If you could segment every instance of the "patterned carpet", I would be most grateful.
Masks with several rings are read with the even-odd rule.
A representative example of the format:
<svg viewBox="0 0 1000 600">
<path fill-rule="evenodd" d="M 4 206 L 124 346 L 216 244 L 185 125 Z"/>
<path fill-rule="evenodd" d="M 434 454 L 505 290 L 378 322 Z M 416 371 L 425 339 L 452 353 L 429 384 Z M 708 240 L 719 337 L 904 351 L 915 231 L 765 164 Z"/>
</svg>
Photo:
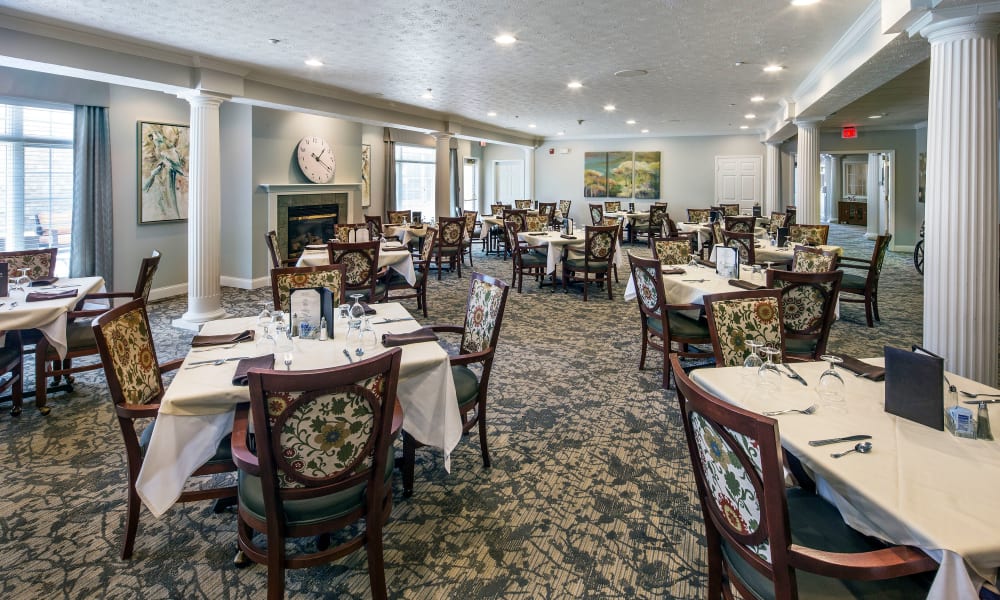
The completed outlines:
<svg viewBox="0 0 1000 600">
<path fill-rule="evenodd" d="M 578 290 L 555 294 L 528 281 L 523 295 L 511 292 L 489 394 L 489 437 L 494 466 L 484 471 L 475 437 L 464 439 L 453 454 L 451 475 L 443 470 L 440 452 L 419 449 L 414 497 L 403 499 L 399 477 L 394 478 L 395 506 L 385 532 L 386 574 L 390 596 L 400 598 L 701 598 L 705 571 L 702 526 L 674 394 L 660 388 L 660 368 L 638 371 L 638 310 L 622 300 L 625 272 L 612 301 L 597 293 L 585 304 Z M 241 598 L 265 596 L 265 567 L 234 569 L 235 521 L 232 510 L 215 515 L 208 503 L 177 505 L 159 521 L 143 510 L 133 560 L 117 559 L 124 514 L 124 451 L 108 400 L 101 370 L 79 375 L 75 393 L 54 395 L 48 418 L 27 407 L 20 418 L 0 415 L 0 461 L 4 466 L 0 492 L 0 591 L 5 598 Z M 862 356 L 881 355 L 883 344 L 902 346 L 921 341 L 921 280 L 907 255 L 889 255 L 882 279 L 882 324 L 868 330 L 861 305 L 843 305 L 829 348 Z M 288 598 L 368 598 L 367 560 L 361 551 L 330 566 L 287 572 Z M 160 361 L 184 355 L 192 334 L 168 326 L 185 310 L 186 300 L 179 297 L 150 306 Z M 468 273 L 462 280 L 452 273 L 430 281 L 430 323 L 462 323 Z M 256 314 L 270 290 L 248 291 L 225 288 L 224 307 L 234 315 Z M 832 226 L 831 243 L 843 245 L 851 256 L 870 257 L 872 245 L 859 227 Z M 509 280 L 511 263 L 476 253 L 476 269 Z M 625 249 L 649 254 L 638 246 Z"/>
</svg>

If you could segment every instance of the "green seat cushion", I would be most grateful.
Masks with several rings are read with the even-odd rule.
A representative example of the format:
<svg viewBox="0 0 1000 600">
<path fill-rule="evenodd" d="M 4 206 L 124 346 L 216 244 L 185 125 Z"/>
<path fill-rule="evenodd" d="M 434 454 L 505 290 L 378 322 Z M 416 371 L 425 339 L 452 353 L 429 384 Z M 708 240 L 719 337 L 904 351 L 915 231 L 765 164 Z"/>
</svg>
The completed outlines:
<svg viewBox="0 0 1000 600">
<path fill-rule="evenodd" d="M 693 319 L 677 312 L 668 312 L 669 325 L 671 332 L 671 336 L 685 338 L 708 338 L 710 335 L 707 322 L 700 320 Z M 647 318 L 647 326 L 662 337 L 663 333 L 662 329 L 661 320 L 657 318 Z"/>
<path fill-rule="evenodd" d="M 463 406 L 474 402 L 478 399 L 479 387 L 479 380 L 475 373 L 465 365 L 455 365 L 451 367 L 453 380 L 456 390 L 456 394 L 459 406 Z"/>
<path fill-rule="evenodd" d="M 364 503 L 367 483 L 362 483 L 336 493 L 313 498 L 297 500 L 286 500 L 283 504 L 287 524 L 292 526 L 313 524 L 345 515 L 356 509 Z M 265 508 L 260 478 L 240 470 L 238 478 L 238 498 L 241 509 L 245 509 L 258 519 L 265 520 Z M 393 472 L 394 461 L 390 459 L 386 464 L 385 480 L 388 486 Z"/>
<path fill-rule="evenodd" d="M 796 488 L 788 491 L 787 496 L 792 542 L 804 546 L 830 552 L 864 552 L 880 548 L 845 524 L 836 508 L 821 497 Z M 920 598 L 926 598 L 928 587 L 921 577 L 910 577 L 879 581 L 850 581 L 824 577 L 799 570 L 796 574 L 799 597 L 813 599 L 869 598 L 882 600 Z M 762 600 L 769 600 L 775 598 L 772 583 L 741 558 L 727 545 L 723 543 L 723 553 L 739 578 Z"/>
<path fill-rule="evenodd" d="M 845 272 L 842 278 L 841 289 L 859 289 L 863 290 L 866 284 L 867 274 L 861 275 Z"/>
<path fill-rule="evenodd" d="M 786 352 L 792 354 L 799 354 L 804 355 L 813 353 L 816 347 L 816 340 L 796 338 L 790 338 L 786 337 L 785 342 Z"/>
<path fill-rule="evenodd" d="M 540 255 L 531 253 L 521 254 L 521 261 L 524 266 L 542 266 L 547 264 L 547 259 L 544 255 Z"/>
<path fill-rule="evenodd" d="M 578 259 L 566 259 L 564 264 L 574 270 L 580 270 L 584 269 L 586 264 L 584 258 Z M 589 270 L 596 272 L 605 272 L 608 268 L 608 262 L 601 262 L 595 263 L 593 262 L 589 264 Z"/>
<path fill-rule="evenodd" d="M 91 320 L 74 321 L 67 326 L 67 344 L 70 351 L 79 349 L 92 348 L 96 349 L 96 341 L 94 335 Z"/>
<path fill-rule="evenodd" d="M 391 270 L 385 284 L 389 289 L 406 288 L 411 287 L 403 275 L 393 270 Z"/>
<path fill-rule="evenodd" d="M 352 293 L 358 293 L 362 294 L 362 300 L 369 301 L 369 296 L 370 290 L 366 289 L 362 290 L 358 289 L 353 290 L 349 289 L 345 291 L 348 299 Z M 387 289 L 386 284 L 380 282 L 375 284 L 375 297 L 378 298 L 384 297 Z"/>
</svg>

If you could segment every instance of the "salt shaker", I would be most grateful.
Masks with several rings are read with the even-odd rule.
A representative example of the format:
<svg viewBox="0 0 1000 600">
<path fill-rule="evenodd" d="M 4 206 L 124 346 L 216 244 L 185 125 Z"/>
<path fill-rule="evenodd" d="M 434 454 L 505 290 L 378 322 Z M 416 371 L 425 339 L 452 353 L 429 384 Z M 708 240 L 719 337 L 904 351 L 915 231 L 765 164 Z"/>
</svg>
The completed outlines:
<svg viewBox="0 0 1000 600">
<path fill-rule="evenodd" d="M 320 326 L 318 337 L 319 341 L 324 341 L 328 339 L 327 324 L 325 317 L 321 317 Z"/>
<path fill-rule="evenodd" d="M 977 439 L 988 440 L 993 440 L 989 418 L 989 414 L 986 402 L 980 401 L 978 407 L 976 437 Z"/>
</svg>

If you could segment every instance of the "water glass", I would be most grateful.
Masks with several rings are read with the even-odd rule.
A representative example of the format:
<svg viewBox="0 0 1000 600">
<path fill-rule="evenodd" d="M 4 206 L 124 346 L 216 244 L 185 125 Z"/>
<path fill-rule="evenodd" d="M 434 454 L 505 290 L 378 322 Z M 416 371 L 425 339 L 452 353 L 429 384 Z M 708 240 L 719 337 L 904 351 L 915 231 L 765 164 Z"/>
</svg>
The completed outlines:
<svg viewBox="0 0 1000 600">
<path fill-rule="evenodd" d="M 747 340 L 746 344 L 750 349 L 747 356 L 744 361 L 743 365 L 748 375 L 756 375 L 763 364 L 763 360 L 759 357 L 759 352 L 764 345 L 760 340 Z"/>
<path fill-rule="evenodd" d="M 775 362 L 775 358 L 780 361 L 780 350 L 772 346 L 764 346 L 761 350 L 767 358 L 758 371 L 758 375 L 762 386 L 769 388 L 777 388 L 782 378 L 782 374 Z"/>
<path fill-rule="evenodd" d="M 828 368 L 821 375 L 817 387 L 817 393 L 824 403 L 840 403 L 844 401 L 845 387 L 844 381 L 836 369 L 835 365 L 843 362 L 840 357 L 832 355 L 822 355 L 820 358 L 828 363 Z"/>
</svg>

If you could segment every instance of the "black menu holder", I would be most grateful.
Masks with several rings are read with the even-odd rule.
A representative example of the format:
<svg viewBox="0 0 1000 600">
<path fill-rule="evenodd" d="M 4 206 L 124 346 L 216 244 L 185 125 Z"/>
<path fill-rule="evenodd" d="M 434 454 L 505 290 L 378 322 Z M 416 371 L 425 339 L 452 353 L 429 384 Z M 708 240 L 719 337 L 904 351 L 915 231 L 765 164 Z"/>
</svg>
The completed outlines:
<svg viewBox="0 0 1000 600">
<path fill-rule="evenodd" d="M 629 213 L 635 213 L 635 204 L 634 202 L 630 202 L 628 206 L 629 207 L 628 210 Z"/>
<path fill-rule="evenodd" d="M 913 351 L 886 346 L 884 350 L 885 356 L 885 411 L 895 415 L 938 430 L 944 431 L 944 359 L 917 346 L 913 346 Z"/>
<path fill-rule="evenodd" d="M 784 247 L 788 237 L 789 231 L 789 227 L 777 227 L 777 247 Z"/>
<path fill-rule="evenodd" d="M 0 262 L 0 297 L 6 297 L 8 294 L 8 263 L 4 262 Z"/>
<path fill-rule="evenodd" d="M 325 318 L 328 338 L 333 340 L 334 334 L 334 305 L 332 292 L 327 287 L 317 287 L 315 288 L 294 288 L 290 290 L 289 299 L 289 314 L 297 315 L 298 323 L 308 323 L 309 330 L 318 333 L 320 326 L 321 320 Z M 297 330 L 293 335 L 299 335 Z"/>
<path fill-rule="evenodd" d="M 411 211 L 412 221 L 414 224 L 423 222 L 422 221 L 422 211 Z"/>
<path fill-rule="evenodd" d="M 719 221 L 722 217 L 721 211 L 713 210 L 711 211 L 710 212 L 710 222 L 714 222 Z"/>
</svg>

